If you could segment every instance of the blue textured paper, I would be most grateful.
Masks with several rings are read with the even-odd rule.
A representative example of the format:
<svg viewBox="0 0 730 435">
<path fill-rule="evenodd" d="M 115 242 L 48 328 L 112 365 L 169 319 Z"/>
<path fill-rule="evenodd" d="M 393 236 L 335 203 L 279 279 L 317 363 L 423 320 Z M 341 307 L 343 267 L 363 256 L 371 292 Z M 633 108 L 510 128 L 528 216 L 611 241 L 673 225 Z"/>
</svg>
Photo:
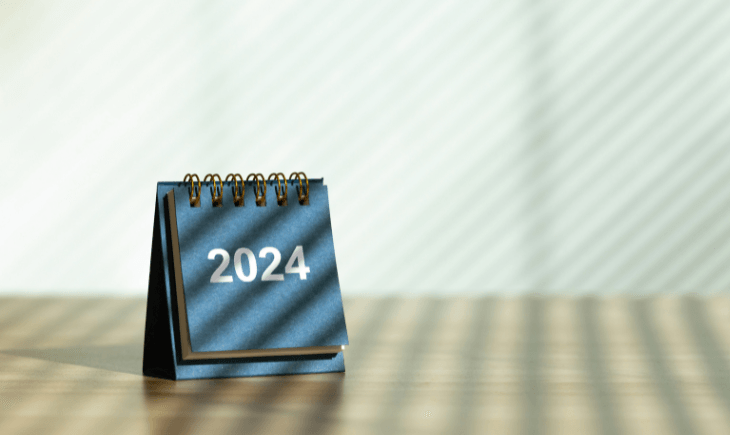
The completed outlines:
<svg viewBox="0 0 730 435">
<path fill-rule="evenodd" d="M 252 184 L 246 184 L 245 206 L 234 207 L 232 185 L 224 183 L 222 207 L 212 207 L 212 183 L 203 184 L 200 207 L 191 207 L 189 201 L 189 183 L 174 185 L 175 207 L 185 299 L 192 351 L 197 352 L 341 345 L 348 342 L 337 272 L 326 187 L 321 180 L 310 180 L 309 206 L 299 205 L 295 186 L 289 184 L 288 206 L 278 206 L 273 185 L 268 185 L 267 206 L 256 206 Z M 241 282 L 234 270 L 234 253 L 241 247 L 249 248 L 255 254 L 258 270 L 253 282 Z M 265 247 L 274 247 L 281 252 L 281 261 L 274 272 L 284 275 L 284 281 L 261 281 L 262 273 L 273 261 L 272 254 L 260 259 L 259 252 Z M 302 245 L 306 265 L 310 270 L 305 281 L 297 274 L 284 273 L 285 266 L 297 245 Z M 225 249 L 230 255 L 230 261 L 223 274 L 234 277 L 232 283 L 211 283 L 211 277 L 222 261 L 221 255 L 210 261 L 207 256 L 212 249 Z M 247 256 L 242 255 L 243 272 L 249 273 Z"/>
</svg>

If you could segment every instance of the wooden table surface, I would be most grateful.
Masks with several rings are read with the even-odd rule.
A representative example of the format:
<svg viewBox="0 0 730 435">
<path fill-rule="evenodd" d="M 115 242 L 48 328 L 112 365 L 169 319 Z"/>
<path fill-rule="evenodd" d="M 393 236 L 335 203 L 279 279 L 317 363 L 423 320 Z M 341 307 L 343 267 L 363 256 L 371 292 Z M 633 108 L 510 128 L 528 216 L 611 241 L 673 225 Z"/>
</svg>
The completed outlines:
<svg viewBox="0 0 730 435">
<path fill-rule="evenodd" d="M 345 352 L 346 373 L 170 382 L 141 375 L 145 303 L 144 299 L 0 298 L 0 434 L 237 434 L 244 433 L 301 434 L 334 433 L 350 434 L 425 433 L 454 434 L 673 434 L 730 434 L 730 298 L 581 299 L 527 297 L 523 298 L 439 299 L 345 299 L 345 315 L 351 344 Z"/>
</svg>

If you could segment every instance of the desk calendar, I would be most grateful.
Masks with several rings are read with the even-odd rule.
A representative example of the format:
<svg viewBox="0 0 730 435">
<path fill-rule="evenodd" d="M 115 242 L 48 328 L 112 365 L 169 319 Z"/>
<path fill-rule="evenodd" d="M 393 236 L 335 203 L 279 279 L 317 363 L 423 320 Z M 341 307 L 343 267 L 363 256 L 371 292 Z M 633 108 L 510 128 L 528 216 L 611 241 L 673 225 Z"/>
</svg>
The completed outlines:
<svg viewBox="0 0 730 435">
<path fill-rule="evenodd" d="M 304 173 L 293 173 L 288 180 L 281 172 L 266 179 L 260 174 L 252 174 L 245 180 L 238 174 L 229 174 L 225 181 L 216 174 L 210 174 L 201 182 L 195 174 L 188 174 L 183 182 L 158 182 L 146 320 L 143 371 L 145 375 L 174 379 L 185 379 L 335 372 L 344 372 L 343 350 L 348 340 L 336 265 L 327 191 L 322 179 L 308 179 Z"/>
</svg>

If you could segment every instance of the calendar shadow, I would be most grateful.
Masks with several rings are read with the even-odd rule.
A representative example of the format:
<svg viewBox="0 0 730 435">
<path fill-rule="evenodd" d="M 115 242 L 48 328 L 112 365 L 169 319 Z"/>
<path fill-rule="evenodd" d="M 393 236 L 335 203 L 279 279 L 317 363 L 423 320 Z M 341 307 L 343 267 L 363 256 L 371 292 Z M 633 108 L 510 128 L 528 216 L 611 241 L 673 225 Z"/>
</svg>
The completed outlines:
<svg viewBox="0 0 730 435">
<path fill-rule="evenodd" d="M 7 349 L 0 350 L 1 354 L 38 359 L 56 363 L 69 364 L 142 376 L 143 347 L 138 343 L 122 345 L 87 346 L 60 348 L 41 348 Z"/>
</svg>

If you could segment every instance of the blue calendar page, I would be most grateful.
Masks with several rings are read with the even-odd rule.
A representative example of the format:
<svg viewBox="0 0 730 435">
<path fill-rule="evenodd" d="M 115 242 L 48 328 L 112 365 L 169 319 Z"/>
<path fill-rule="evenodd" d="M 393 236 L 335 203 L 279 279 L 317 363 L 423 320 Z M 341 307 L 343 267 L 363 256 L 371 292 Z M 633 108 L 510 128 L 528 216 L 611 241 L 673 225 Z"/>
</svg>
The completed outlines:
<svg viewBox="0 0 730 435">
<path fill-rule="evenodd" d="M 184 307 L 192 352 L 216 352 L 346 345 L 348 340 L 337 272 L 326 185 L 320 180 L 309 180 L 309 205 L 301 205 L 297 199 L 296 189 L 290 184 L 288 191 L 288 206 L 279 206 L 273 186 L 268 186 L 265 206 L 256 206 L 253 184 L 245 183 L 245 205 L 234 206 L 233 189 L 227 182 L 223 184 L 221 207 L 212 205 L 213 183 L 204 183 L 201 190 L 199 207 L 191 207 L 189 199 L 189 183 L 179 183 L 167 194 L 174 197 L 174 216 L 177 236 Z"/>
</svg>

